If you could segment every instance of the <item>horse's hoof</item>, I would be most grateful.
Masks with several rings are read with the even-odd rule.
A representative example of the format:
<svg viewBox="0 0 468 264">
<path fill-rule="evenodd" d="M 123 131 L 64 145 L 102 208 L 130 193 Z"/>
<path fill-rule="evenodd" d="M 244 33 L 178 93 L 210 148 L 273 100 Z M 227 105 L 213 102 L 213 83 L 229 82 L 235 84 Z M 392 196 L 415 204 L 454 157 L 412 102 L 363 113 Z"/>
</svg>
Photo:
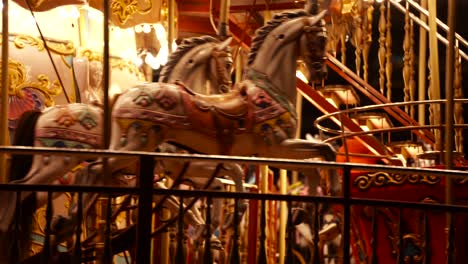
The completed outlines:
<svg viewBox="0 0 468 264">
<path fill-rule="evenodd" d="M 213 235 L 210 240 L 210 248 L 214 250 L 218 250 L 220 251 L 224 250 L 224 248 L 221 242 L 218 237 L 217 237 Z"/>
<path fill-rule="evenodd" d="M 327 242 L 332 240 L 336 238 L 340 233 L 339 227 L 338 227 L 337 223 L 331 222 L 333 223 L 328 224 L 322 228 L 323 229 L 319 231 L 319 240 L 322 241 Z"/>
</svg>

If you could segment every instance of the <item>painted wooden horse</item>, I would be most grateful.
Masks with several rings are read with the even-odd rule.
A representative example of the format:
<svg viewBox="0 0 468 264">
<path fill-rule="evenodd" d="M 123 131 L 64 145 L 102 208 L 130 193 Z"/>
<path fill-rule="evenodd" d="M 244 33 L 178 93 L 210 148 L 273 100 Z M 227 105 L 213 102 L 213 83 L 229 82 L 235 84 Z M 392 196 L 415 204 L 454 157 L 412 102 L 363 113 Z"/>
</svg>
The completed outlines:
<svg viewBox="0 0 468 264">
<path fill-rule="evenodd" d="M 182 90 L 176 85 L 160 83 L 147 83 L 136 86 L 127 90 L 116 100 L 112 112 L 112 135 L 110 149 L 117 150 L 129 150 L 152 151 L 163 142 L 171 142 L 200 153 L 281 158 L 303 159 L 322 157 L 327 160 L 335 160 L 335 151 L 329 144 L 293 139 L 296 128 L 297 119 L 294 107 L 297 92 L 295 74 L 297 59 L 302 59 L 308 67 L 310 78 L 323 79 L 325 72 L 324 58 L 326 41 L 326 31 L 321 21 L 326 11 L 313 16 L 307 11 L 302 10 L 297 12 L 287 12 L 276 15 L 269 23 L 257 32 L 249 57 L 248 67 L 243 81 L 235 85 L 235 89 L 225 94 L 207 96 Z M 122 170 L 137 159 L 110 158 L 109 163 L 113 171 Z"/>
<path fill-rule="evenodd" d="M 28 145 L 52 147 L 91 148 L 102 148 L 102 122 L 103 110 L 96 106 L 84 104 L 70 104 L 61 106 L 54 106 L 42 112 L 29 112 L 22 121 L 26 129 L 21 129 L 17 137 L 19 145 Z M 34 155 L 32 160 L 28 160 L 31 168 L 21 159 L 13 159 L 10 171 L 13 182 L 25 184 L 90 184 L 95 183 L 95 179 L 79 178 L 74 178 L 74 174 L 66 173 L 86 159 L 86 157 L 63 156 L 47 155 Z M 204 47 L 201 54 L 188 52 L 183 54 L 193 56 L 193 61 L 202 61 L 200 57 L 204 58 L 206 63 L 214 62 L 204 53 L 209 50 L 216 50 L 220 53 L 227 48 L 228 42 L 222 42 L 207 38 L 205 42 L 193 41 L 191 47 L 195 48 Z M 4 233 L 8 231 L 15 209 L 15 193 L 1 193 L 2 197 L 12 202 L 7 206 L 3 207 L 0 211 L 1 222 L 0 231 Z M 224 71 L 216 70 L 213 74 L 199 77 L 204 78 L 211 77 L 212 87 L 217 87 L 217 81 L 224 80 L 216 75 Z M 220 59 L 226 62 L 215 61 L 219 65 L 223 65 L 223 69 L 232 64 L 229 56 L 224 56 Z M 45 204 L 46 195 L 42 193 L 37 193 L 37 206 Z M 201 220 L 194 216 L 191 222 L 200 223 Z M 206 67 L 200 62 L 193 70 L 197 71 L 199 67 Z M 21 201 L 30 195 L 27 193 L 22 193 Z M 179 207 L 174 203 L 176 211 Z M 36 135 L 30 135 L 31 131 Z M 190 84 L 182 78 L 185 83 Z M 181 48 L 186 47 L 181 44 Z"/>
</svg>

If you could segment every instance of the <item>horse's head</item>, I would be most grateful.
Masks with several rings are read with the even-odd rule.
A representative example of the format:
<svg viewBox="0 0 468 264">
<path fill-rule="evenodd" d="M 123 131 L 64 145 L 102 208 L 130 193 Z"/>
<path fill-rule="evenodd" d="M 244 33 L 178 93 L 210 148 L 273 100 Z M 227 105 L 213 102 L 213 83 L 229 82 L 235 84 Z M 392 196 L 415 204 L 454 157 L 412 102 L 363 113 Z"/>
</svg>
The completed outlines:
<svg viewBox="0 0 468 264">
<path fill-rule="evenodd" d="M 208 79 L 212 88 L 212 93 L 223 93 L 228 92 L 231 88 L 232 83 L 231 78 L 231 73 L 233 61 L 231 51 L 229 45 L 232 39 L 233 38 L 229 38 L 224 41 L 216 44 L 211 52 L 209 67 Z"/>
<path fill-rule="evenodd" d="M 222 93 L 228 91 L 231 85 L 230 71 L 232 66 L 232 58 L 229 45 L 232 38 L 220 42 L 218 39 L 208 36 L 202 37 L 198 37 L 186 39 L 180 44 L 175 52 L 171 54 L 167 64 L 164 67 L 161 72 L 160 82 L 173 83 L 171 82 L 180 81 L 193 90 L 200 93 Z M 209 90 L 206 86 L 207 81 L 209 84 Z"/>
<path fill-rule="evenodd" d="M 320 13 L 306 20 L 304 24 L 303 34 L 301 37 L 299 42 L 300 56 L 306 66 L 308 71 L 307 76 L 310 81 L 319 81 L 326 77 L 327 73 L 326 66 L 324 63 L 326 50 L 327 36 L 324 19 L 322 19 L 326 12 L 326 9 Z"/>
</svg>

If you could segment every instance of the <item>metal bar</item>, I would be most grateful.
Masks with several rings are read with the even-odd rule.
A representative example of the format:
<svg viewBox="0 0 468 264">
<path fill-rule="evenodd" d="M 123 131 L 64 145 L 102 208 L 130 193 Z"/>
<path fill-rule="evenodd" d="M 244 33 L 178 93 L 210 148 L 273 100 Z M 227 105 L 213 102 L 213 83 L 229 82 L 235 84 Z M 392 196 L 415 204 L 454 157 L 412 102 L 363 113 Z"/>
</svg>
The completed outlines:
<svg viewBox="0 0 468 264">
<path fill-rule="evenodd" d="M 447 34 L 448 42 L 446 55 L 445 90 L 446 101 L 445 114 L 445 165 L 447 169 L 452 169 L 453 165 L 453 153 L 454 143 L 453 139 L 454 119 L 454 68 L 455 38 L 456 0 L 448 0 L 448 36 Z M 452 213 L 448 212 L 446 215 L 446 223 L 448 231 L 447 244 L 447 263 L 453 263 L 455 257 L 455 253 L 453 241 L 453 237 L 455 233 L 454 227 L 455 227 Z M 446 204 L 450 205 L 454 203 L 453 184 L 452 177 L 449 176 L 445 178 L 446 183 L 445 190 L 445 196 Z"/>
<path fill-rule="evenodd" d="M 8 12 L 9 8 L 8 0 L 3 0 L 2 21 L 2 51 L 1 74 L 1 99 L 0 106 L 1 104 L 0 118 L 1 116 L 0 125 L 0 145 L 8 145 L 8 99 L 9 83 L 8 76 L 9 38 L 9 29 Z M 7 153 L 0 153 L 0 183 L 6 182 L 8 181 L 7 172 Z"/>
<path fill-rule="evenodd" d="M 343 219 L 343 264 L 349 264 L 351 259 L 350 256 L 350 238 L 351 226 L 350 222 L 351 210 L 350 189 L 351 187 L 350 181 L 351 175 L 351 171 L 350 167 L 345 167 L 342 180 L 343 180 Z"/>
<path fill-rule="evenodd" d="M 320 242 L 319 235 L 320 217 L 318 207 L 319 209 L 320 204 L 318 203 L 314 203 L 314 212 L 313 219 L 314 217 L 313 236 L 313 243 L 314 241 L 313 250 L 313 263 L 320 263 L 320 258 L 321 258 L 319 250 L 319 244 Z"/>
<path fill-rule="evenodd" d="M 184 231 L 184 220 L 183 222 L 184 214 L 183 198 L 182 195 L 179 199 L 179 209 L 177 225 L 177 238 L 175 258 L 175 263 L 184 263 L 186 262 L 183 245 Z"/>
<path fill-rule="evenodd" d="M 77 212 L 77 225 L 75 233 L 75 242 L 73 254 L 72 264 L 80 264 L 82 263 L 81 259 L 82 251 L 81 247 L 82 247 L 81 241 L 82 229 L 82 225 L 81 225 L 83 218 L 83 194 L 82 192 L 78 192 L 78 196 L 77 201 L 78 205 Z"/>
<path fill-rule="evenodd" d="M 372 239 L 370 243 L 371 243 L 372 252 L 371 259 L 371 264 L 376 264 L 378 263 L 377 252 L 378 242 L 377 237 L 378 239 L 377 232 L 378 228 L 377 213 L 377 209 L 378 208 L 374 207 L 372 209 Z"/>
<path fill-rule="evenodd" d="M 46 214 L 46 220 L 45 218 L 46 223 L 45 228 L 45 235 L 43 249 L 41 256 L 41 263 L 47 263 L 50 261 L 51 257 L 51 225 L 53 213 L 53 209 L 52 198 L 53 192 L 48 191 L 47 195 Z"/>
<path fill-rule="evenodd" d="M 234 227 L 232 238 L 232 243 L 229 261 L 229 264 L 234 264 L 241 263 L 240 257 L 239 246 L 239 199 L 235 199 L 234 204 L 233 229 Z"/>
<path fill-rule="evenodd" d="M 427 70 L 427 32 L 423 30 L 423 26 L 420 26 L 419 31 L 419 54 L 418 77 L 418 100 L 423 102 L 426 98 L 426 86 L 427 74 L 426 76 Z M 420 104 L 418 107 L 418 120 L 421 125 L 425 124 L 425 120 L 426 113 L 424 104 Z M 421 16 L 421 22 L 426 24 L 427 19 L 422 13 Z M 427 0 L 422 0 L 421 5 L 426 8 L 427 6 Z"/>
<path fill-rule="evenodd" d="M 212 264 L 213 262 L 213 258 L 211 252 L 211 216 L 212 198 L 208 196 L 206 203 L 206 223 L 205 238 L 203 262 L 205 264 Z"/>
<path fill-rule="evenodd" d="M 266 242 L 266 202 L 265 200 L 261 200 L 260 223 L 260 227 L 259 246 L 259 250 L 257 263 L 261 264 L 265 264 L 267 263 L 267 259 L 265 246 Z M 267 175 L 262 175 L 265 176 Z"/>
<path fill-rule="evenodd" d="M 109 194 L 107 198 L 106 205 L 105 218 L 106 224 L 105 222 L 104 237 L 104 246 L 103 263 L 112 264 L 113 260 L 112 262 L 113 257 L 111 243 L 111 237 L 112 207 L 112 196 Z"/>
<path fill-rule="evenodd" d="M 137 242 L 136 263 L 146 264 L 150 264 L 151 257 L 150 253 L 151 249 L 151 232 L 152 214 L 147 212 L 152 212 L 152 197 L 153 183 L 154 159 L 147 156 L 140 156 L 139 179 L 138 187 L 140 196 L 138 203 L 138 211 L 137 234 Z"/>
<path fill-rule="evenodd" d="M 404 247 L 403 242 L 404 244 L 403 233 L 403 211 L 401 207 L 399 210 L 398 220 L 397 235 L 398 239 L 397 258 L 397 263 L 399 264 L 403 264 L 404 262 Z"/>
<path fill-rule="evenodd" d="M 288 215 L 287 216 L 287 224 L 286 247 L 286 251 L 284 259 L 284 263 L 289 263 L 290 260 L 293 259 L 293 244 L 294 230 L 295 228 L 292 222 L 292 205 L 291 201 L 288 201 L 287 204 Z"/>
<path fill-rule="evenodd" d="M 424 216 L 423 222 L 424 238 L 425 244 L 424 251 L 423 264 L 427 264 L 431 263 L 430 261 L 431 253 L 431 249 L 429 245 L 431 244 L 431 241 L 429 221 L 428 210 L 424 210 L 423 212 Z"/>
</svg>

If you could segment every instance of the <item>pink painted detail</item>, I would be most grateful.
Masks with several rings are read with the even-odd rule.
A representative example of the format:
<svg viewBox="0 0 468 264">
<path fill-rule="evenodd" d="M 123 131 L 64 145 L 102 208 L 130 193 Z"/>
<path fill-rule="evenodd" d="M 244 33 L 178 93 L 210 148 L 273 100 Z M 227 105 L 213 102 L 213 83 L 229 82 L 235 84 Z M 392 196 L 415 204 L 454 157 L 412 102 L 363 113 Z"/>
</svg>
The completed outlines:
<svg viewBox="0 0 468 264">
<path fill-rule="evenodd" d="M 70 185 L 75 179 L 75 177 L 78 171 L 86 167 L 89 163 L 87 162 L 83 162 L 73 168 L 72 170 L 68 172 L 64 175 L 63 176 L 58 178 L 59 183 L 62 185 Z"/>
<path fill-rule="evenodd" d="M 89 144 L 96 148 L 100 148 L 102 145 L 102 138 L 100 134 L 84 133 L 85 132 L 76 131 L 68 129 L 50 128 L 40 128 L 35 130 L 36 137 L 41 138 L 61 139 L 66 140 L 75 141 L 84 143 Z"/>
<path fill-rule="evenodd" d="M 170 114 L 162 112 L 145 109 L 125 108 L 120 108 L 115 110 L 112 114 L 114 118 L 121 118 L 130 119 L 143 120 L 167 125 L 173 128 L 188 129 L 190 128 L 190 121 L 187 116 L 175 115 Z"/>
<path fill-rule="evenodd" d="M 68 109 L 69 108 L 61 108 L 58 113 L 57 118 L 55 121 L 58 125 L 62 126 L 69 127 L 75 124 L 77 120 L 76 120 Z"/>
</svg>

